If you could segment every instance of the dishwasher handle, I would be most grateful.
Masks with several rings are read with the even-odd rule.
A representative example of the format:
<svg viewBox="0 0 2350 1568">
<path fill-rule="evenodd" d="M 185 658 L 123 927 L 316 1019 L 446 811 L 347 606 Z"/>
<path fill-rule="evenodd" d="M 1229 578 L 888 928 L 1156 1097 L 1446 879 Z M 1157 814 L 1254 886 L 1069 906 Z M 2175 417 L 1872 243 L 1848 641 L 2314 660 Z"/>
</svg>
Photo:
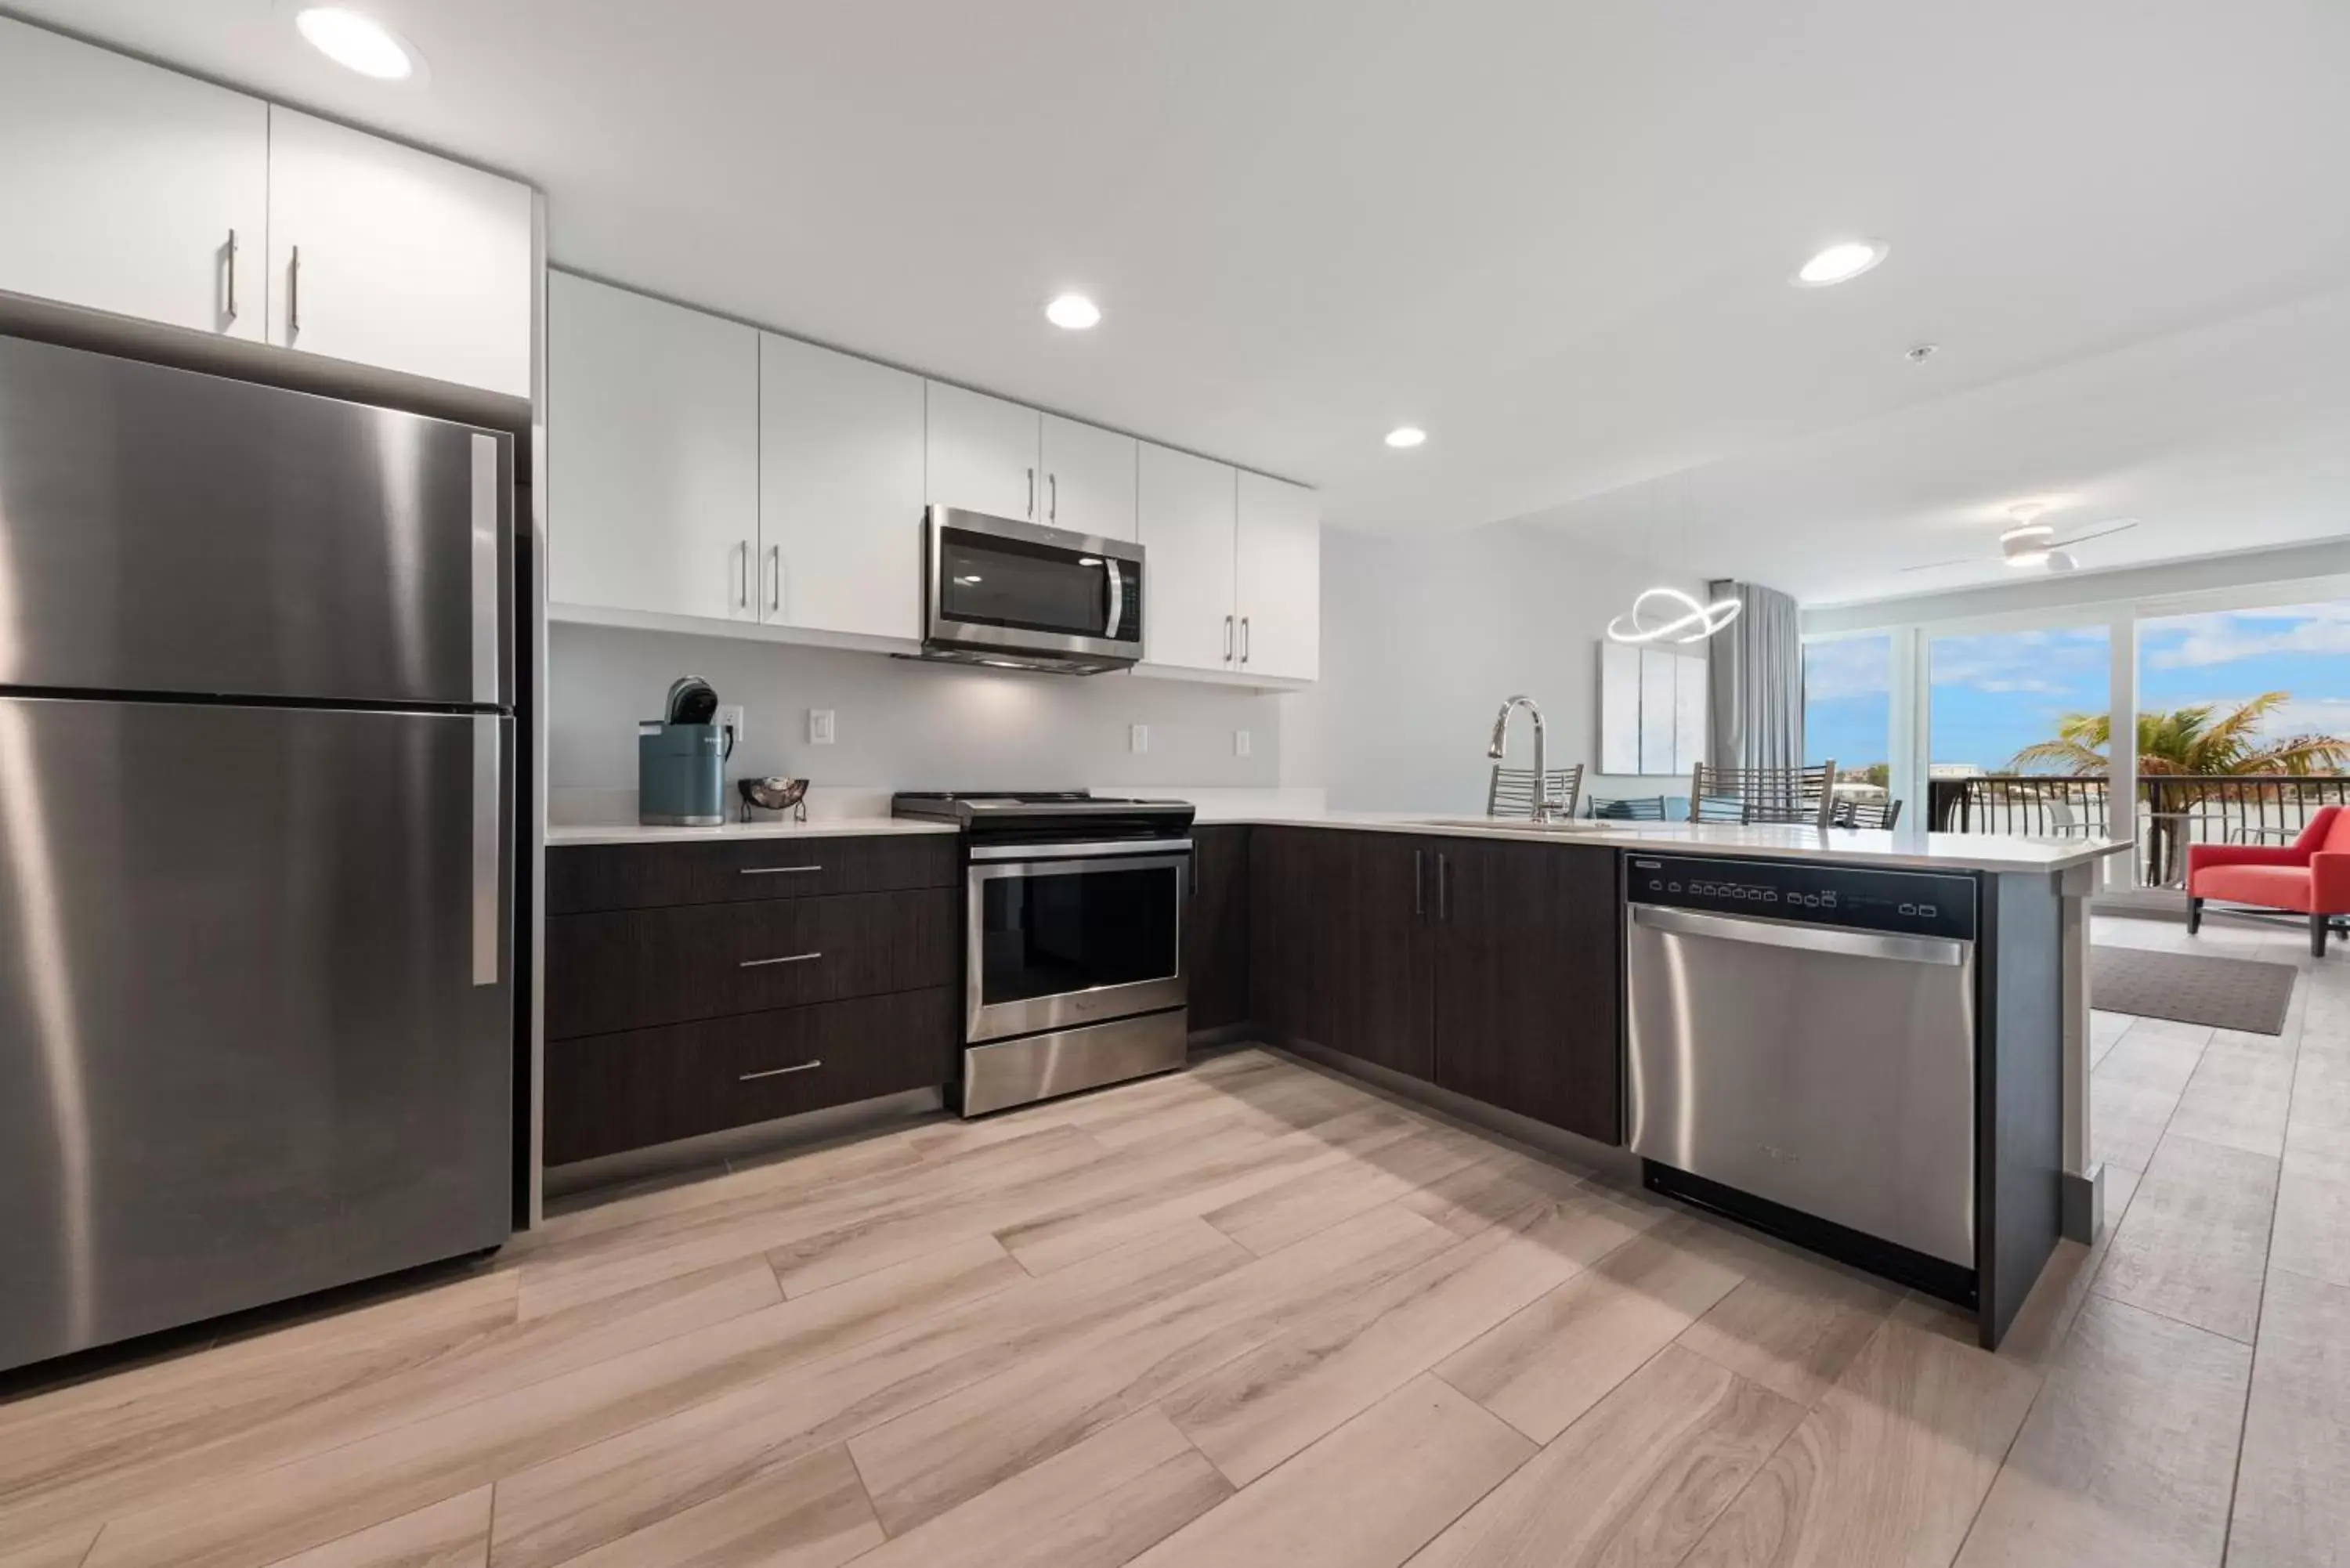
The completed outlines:
<svg viewBox="0 0 2350 1568">
<path fill-rule="evenodd" d="M 1635 903 L 1631 912 L 1632 924 L 1661 932 L 1852 957 L 1954 967 L 1964 963 L 1970 943 L 1958 940 L 1782 922 Z"/>
</svg>

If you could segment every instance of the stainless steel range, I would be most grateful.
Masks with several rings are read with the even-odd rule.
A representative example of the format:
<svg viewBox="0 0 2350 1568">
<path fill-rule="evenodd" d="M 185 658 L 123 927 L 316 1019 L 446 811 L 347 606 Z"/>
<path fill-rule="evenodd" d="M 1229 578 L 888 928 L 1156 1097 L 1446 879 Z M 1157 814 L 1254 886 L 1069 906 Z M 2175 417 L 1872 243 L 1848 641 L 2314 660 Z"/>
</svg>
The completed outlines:
<svg viewBox="0 0 2350 1568">
<path fill-rule="evenodd" d="M 962 829 L 967 862 L 965 1051 L 961 1098 L 962 1114 L 971 1116 L 1181 1066 L 1188 1044 L 1187 978 L 1182 968 L 1183 932 L 1191 886 L 1192 807 L 1186 803 L 1097 798 L 1082 791 L 898 794 L 895 815 L 954 822 Z"/>
</svg>

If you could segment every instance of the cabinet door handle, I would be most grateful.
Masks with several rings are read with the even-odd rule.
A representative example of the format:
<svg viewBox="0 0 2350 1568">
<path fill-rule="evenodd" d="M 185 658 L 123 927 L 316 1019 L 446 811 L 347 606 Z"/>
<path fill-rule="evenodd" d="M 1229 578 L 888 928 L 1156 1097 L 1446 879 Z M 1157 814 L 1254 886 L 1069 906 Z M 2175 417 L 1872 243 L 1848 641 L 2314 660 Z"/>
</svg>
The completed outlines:
<svg viewBox="0 0 2350 1568">
<path fill-rule="evenodd" d="M 1414 848 L 1414 917 L 1424 917 L 1424 850 Z"/>
<path fill-rule="evenodd" d="M 1028 491 L 1028 496 L 1025 515 L 1033 520 L 1035 512 L 1035 469 L 1032 466 L 1026 470 Z"/>
<path fill-rule="evenodd" d="M 768 607 L 771 613 L 780 614 L 781 603 L 782 568 L 780 555 L 780 545 L 769 546 L 768 554 L 771 574 L 768 598 Z"/>
<path fill-rule="evenodd" d="M 1057 521 L 1057 474 L 1048 473 L 1048 521 Z"/>
<path fill-rule="evenodd" d="M 746 609 L 750 607 L 750 574 L 752 569 L 749 541 L 738 541 L 736 556 L 740 570 L 735 585 L 737 607 Z"/>
<path fill-rule="evenodd" d="M 788 1066 L 738 1075 L 738 1082 L 747 1082 L 803 1072 L 820 1068 L 823 1064 L 822 1059 L 813 1059 L 806 1062 Z"/>
<path fill-rule="evenodd" d="M 1229 663 L 1232 661 L 1234 655 L 1234 639 L 1235 618 L 1232 614 L 1224 618 L 1224 642 L 1223 658 L 1225 662 Z"/>
<path fill-rule="evenodd" d="M 786 874 L 816 873 L 824 869 L 820 864 L 767 867 L 739 868 L 738 874 L 748 876 Z"/>
<path fill-rule="evenodd" d="M 236 320 L 238 314 L 236 288 L 237 236 L 235 229 L 232 228 L 228 232 L 225 252 L 225 285 L 224 315 L 226 322 L 232 324 Z"/>
<path fill-rule="evenodd" d="M 809 952 L 740 961 L 739 968 L 764 967 L 809 961 L 820 959 L 822 955 L 820 951 Z"/>
<path fill-rule="evenodd" d="M 1250 632 L 1250 617 L 1243 616 L 1239 619 L 1240 636 L 1240 649 L 1239 661 L 1243 664 L 1249 663 L 1251 644 Z"/>
<path fill-rule="evenodd" d="M 287 328 L 288 344 L 300 330 L 299 302 L 300 253 L 297 244 L 291 247 L 288 271 Z"/>
</svg>

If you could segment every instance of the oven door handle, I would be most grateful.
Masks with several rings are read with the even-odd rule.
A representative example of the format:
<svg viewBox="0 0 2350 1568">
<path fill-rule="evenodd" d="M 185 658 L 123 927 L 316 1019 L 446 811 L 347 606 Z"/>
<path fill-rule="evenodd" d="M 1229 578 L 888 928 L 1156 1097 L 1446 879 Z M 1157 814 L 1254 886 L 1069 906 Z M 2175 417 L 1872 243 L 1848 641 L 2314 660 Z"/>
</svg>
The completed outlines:
<svg viewBox="0 0 2350 1568">
<path fill-rule="evenodd" d="M 1798 950 L 1877 960 L 1956 967 L 1964 961 L 1969 944 L 1954 939 L 1921 937 L 1850 929 L 1776 922 L 1636 903 L 1631 913 L 1633 925 L 1670 934 L 1700 937 Z"/>
<path fill-rule="evenodd" d="M 1013 844 L 973 846 L 969 852 L 970 860 L 978 863 L 1025 863 L 1045 861 L 1103 860 L 1186 853 L 1193 848 L 1192 839 L 1182 838 L 1086 843 Z"/>
</svg>

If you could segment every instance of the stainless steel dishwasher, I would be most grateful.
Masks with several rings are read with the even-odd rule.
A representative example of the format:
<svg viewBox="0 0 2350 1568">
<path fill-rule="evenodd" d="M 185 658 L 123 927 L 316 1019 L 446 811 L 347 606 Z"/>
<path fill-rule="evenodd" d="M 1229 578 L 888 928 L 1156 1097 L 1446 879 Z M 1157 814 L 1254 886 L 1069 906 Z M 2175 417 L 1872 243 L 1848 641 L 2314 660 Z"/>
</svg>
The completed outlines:
<svg viewBox="0 0 2350 1568">
<path fill-rule="evenodd" d="M 1956 1300 L 1972 1300 L 1976 1264 L 1977 1055 L 1976 885 L 1970 877 L 1833 867 L 1807 861 L 1745 861 L 1637 855 L 1627 856 L 1627 1142 L 1648 1162 L 1648 1183 Z"/>
</svg>

